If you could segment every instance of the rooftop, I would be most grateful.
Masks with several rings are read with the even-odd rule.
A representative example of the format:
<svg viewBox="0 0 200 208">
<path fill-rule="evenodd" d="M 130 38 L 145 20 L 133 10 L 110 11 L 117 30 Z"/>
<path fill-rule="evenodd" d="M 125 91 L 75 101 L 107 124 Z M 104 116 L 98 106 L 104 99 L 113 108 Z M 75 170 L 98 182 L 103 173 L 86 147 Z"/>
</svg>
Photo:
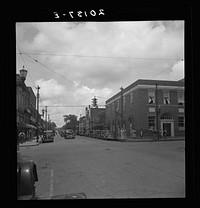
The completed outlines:
<svg viewBox="0 0 200 208">
<path fill-rule="evenodd" d="M 158 84 L 156 85 L 168 86 L 183 87 L 184 85 L 184 78 L 182 79 L 177 81 L 163 80 L 151 80 L 143 79 L 139 79 L 125 88 L 123 90 L 124 93 L 129 90 L 139 85 L 154 85 Z M 113 96 L 106 101 L 106 103 L 119 96 L 121 92 L 119 92 Z"/>
</svg>

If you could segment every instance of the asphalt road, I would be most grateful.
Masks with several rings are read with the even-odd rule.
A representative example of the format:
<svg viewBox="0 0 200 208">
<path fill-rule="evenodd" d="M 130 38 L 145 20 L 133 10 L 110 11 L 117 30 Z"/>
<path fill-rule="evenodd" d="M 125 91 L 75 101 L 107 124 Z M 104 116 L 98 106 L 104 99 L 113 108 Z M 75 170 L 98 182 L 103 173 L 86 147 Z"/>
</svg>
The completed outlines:
<svg viewBox="0 0 200 208">
<path fill-rule="evenodd" d="M 38 199 L 61 198 L 68 196 L 78 196 L 89 199 L 102 198 L 180 198 L 185 197 L 185 141 L 142 142 L 124 142 L 108 141 L 85 137 L 78 136 L 74 139 L 66 140 L 57 135 L 54 143 L 46 143 L 36 146 L 22 147 L 21 152 L 24 158 L 34 160 L 37 166 L 39 180 L 36 184 L 36 192 Z"/>
</svg>

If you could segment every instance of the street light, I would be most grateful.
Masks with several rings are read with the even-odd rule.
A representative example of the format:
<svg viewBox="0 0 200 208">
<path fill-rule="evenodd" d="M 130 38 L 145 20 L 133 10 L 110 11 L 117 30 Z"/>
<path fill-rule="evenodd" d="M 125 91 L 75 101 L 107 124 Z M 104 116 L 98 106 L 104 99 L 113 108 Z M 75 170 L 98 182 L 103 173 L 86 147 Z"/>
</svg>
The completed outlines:
<svg viewBox="0 0 200 208">
<path fill-rule="evenodd" d="M 26 78 L 27 74 L 27 70 L 26 69 L 25 70 L 23 65 L 23 68 L 23 69 L 20 70 L 20 76 L 23 81 L 24 82 Z"/>
</svg>

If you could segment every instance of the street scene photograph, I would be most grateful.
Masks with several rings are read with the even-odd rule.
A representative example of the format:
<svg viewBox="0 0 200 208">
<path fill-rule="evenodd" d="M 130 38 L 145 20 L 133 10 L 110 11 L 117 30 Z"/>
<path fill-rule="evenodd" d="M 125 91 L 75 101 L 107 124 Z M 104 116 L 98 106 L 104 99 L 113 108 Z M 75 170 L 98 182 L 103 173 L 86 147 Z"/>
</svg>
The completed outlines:
<svg viewBox="0 0 200 208">
<path fill-rule="evenodd" d="M 185 59 L 184 42 L 185 22 L 181 20 L 159 20 L 143 21 L 101 21 L 42 22 L 16 22 L 15 26 L 16 36 L 16 91 L 17 161 L 17 200 L 56 200 L 79 199 L 123 199 L 186 198 L 185 163 Z"/>
</svg>

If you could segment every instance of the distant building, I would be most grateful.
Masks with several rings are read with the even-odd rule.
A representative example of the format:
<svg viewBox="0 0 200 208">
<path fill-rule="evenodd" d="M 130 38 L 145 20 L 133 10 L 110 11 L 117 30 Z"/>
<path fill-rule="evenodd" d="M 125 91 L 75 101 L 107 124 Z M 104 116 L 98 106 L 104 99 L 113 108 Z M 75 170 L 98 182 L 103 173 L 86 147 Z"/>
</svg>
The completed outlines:
<svg viewBox="0 0 200 208">
<path fill-rule="evenodd" d="M 86 118 L 87 117 L 83 116 L 81 118 L 80 116 L 79 123 L 79 133 L 81 134 L 85 133 L 86 129 Z"/>
<path fill-rule="evenodd" d="M 105 113 L 106 109 L 104 108 L 94 107 L 96 108 L 91 108 L 89 104 L 89 107 L 86 107 L 86 130 L 98 130 L 96 129 L 102 130 L 104 128 L 105 124 Z"/>
<path fill-rule="evenodd" d="M 144 135 L 148 135 L 152 134 L 152 129 L 157 129 L 156 122 L 156 83 L 157 85 L 157 89 L 158 117 L 158 129 L 162 131 L 166 128 L 167 135 L 172 137 L 177 136 L 185 136 L 185 124 L 184 101 L 184 79 L 177 81 L 151 80 L 147 80 L 139 79 L 106 101 L 106 125 L 111 131 L 115 131 L 117 132 L 119 128 L 125 127 L 128 136 L 130 136 L 132 129 L 136 130 L 138 136 L 140 129 L 143 129 Z"/>
</svg>

